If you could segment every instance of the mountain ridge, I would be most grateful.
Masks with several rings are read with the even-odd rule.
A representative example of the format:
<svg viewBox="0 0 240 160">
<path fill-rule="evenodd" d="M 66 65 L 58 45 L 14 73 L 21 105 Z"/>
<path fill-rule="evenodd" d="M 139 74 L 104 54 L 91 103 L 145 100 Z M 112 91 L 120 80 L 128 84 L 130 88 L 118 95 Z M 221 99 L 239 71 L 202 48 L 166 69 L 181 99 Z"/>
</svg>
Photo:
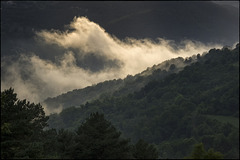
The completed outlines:
<svg viewBox="0 0 240 160">
<path fill-rule="evenodd" d="M 152 67 L 149 67 L 145 70 L 135 75 L 129 75 L 122 79 L 115 79 L 106 81 L 93 85 L 85 87 L 81 89 L 75 89 L 62 94 L 55 97 L 45 99 L 42 103 L 49 109 L 53 109 L 62 108 L 64 109 L 71 106 L 79 106 L 87 102 L 92 101 L 102 96 L 109 96 L 111 95 L 120 96 L 124 94 L 128 94 L 137 91 L 153 79 L 158 79 L 163 78 L 168 75 L 172 73 L 177 73 L 183 69 L 186 66 L 197 61 L 197 56 L 201 56 L 200 55 L 194 55 L 190 57 L 184 58 L 180 57 L 167 60 L 157 65 L 153 65 Z M 134 87 L 131 87 L 131 84 L 134 84 Z"/>
<path fill-rule="evenodd" d="M 134 143 L 139 138 L 146 140 L 149 143 L 154 143 L 158 148 L 161 158 L 180 158 L 189 155 L 194 144 L 202 142 L 207 149 L 212 148 L 224 154 L 224 158 L 239 158 L 239 130 L 235 123 L 239 121 L 239 43 L 234 50 L 225 47 L 221 49 L 212 49 L 206 54 L 199 57 L 197 62 L 187 66 L 180 72 L 171 74 L 162 79 L 152 80 L 139 90 L 131 94 L 127 94 L 120 96 L 106 96 L 80 106 L 67 108 L 58 114 L 51 114 L 48 123 L 50 128 L 74 130 L 82 123 L 84 119 L 94 112 L 103 113 L 108 120 L 112 122 L 114 126 L 122 132 L 124 137 L 130 137 Z"/>
</svg>

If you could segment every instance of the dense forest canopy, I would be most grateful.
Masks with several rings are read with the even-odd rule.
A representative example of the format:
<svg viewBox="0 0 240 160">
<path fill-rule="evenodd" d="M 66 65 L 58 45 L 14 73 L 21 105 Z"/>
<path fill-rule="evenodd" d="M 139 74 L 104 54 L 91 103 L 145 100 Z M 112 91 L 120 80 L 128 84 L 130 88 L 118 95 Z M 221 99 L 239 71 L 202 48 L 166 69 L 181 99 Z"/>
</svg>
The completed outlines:
<svg viewBox="0 0 240 160">
<path fill-rule="evenodd" d="M 135 142 L 139 139 L 143 139 L 150 143 L 155 143 L 158 147 L 160 151 L 160 157 L 167 158 L 179 158 L 189 154 L 191 149 L 196 142 L 203 142 L 207 150 L 212 148 L 223 153 L 226 158 L 235 158 L 239 157 L 238 144 L 239 135 L 238 130 L 239 118 L 239 46 L 237 43 L 236 48 L 232 49 L 225 47 L 221 49 L 212 49 L 206 54 L 201 56 L 197 55 L 197 61 L 186 67 L 178 73 L 173 73 L 162 79 L 153 79 L 138 91 L 120 96 L 104 96 L 96 100 L 77 107 L 72 107 L 65 109 L 59 114 L 52 114 L 48 122 L 51 128 L 66 128 L 72 130 L 76 128 L 77 124 L 87 117 L 91 113 L 95 111 L 102 113 L 126 136 L 131 138 Z"/>
<path fill-rule="evenodd" d="M 135 144 L 130 143 L 130 139 L 125 139 L 121 137 L 121 132 L 117 131 L 115 127 L 110 122 L 105 119 L 103 114 L 96 113 L 92 113 L 84 122 L 80 124 L 76 132 L 72 132 L 62 129 L 58 131 L 55 129 L 43 130 L 47 125 L 47 121 L 48 117 L 45 114 L 41 105 L 28 102 L 25 100 L 19 100 L 16 94 L 12 88 L 1 92 L 1 157 L 4 159 L 26 159 L 47 158 L 88 159 L 96 159 L 100 158 L 107 159 L 147 158 L 153 159 L 158 158 L 158 152 L 154 145 L 148 143 L 143 140 L 140 140 Z"/>
</svg>

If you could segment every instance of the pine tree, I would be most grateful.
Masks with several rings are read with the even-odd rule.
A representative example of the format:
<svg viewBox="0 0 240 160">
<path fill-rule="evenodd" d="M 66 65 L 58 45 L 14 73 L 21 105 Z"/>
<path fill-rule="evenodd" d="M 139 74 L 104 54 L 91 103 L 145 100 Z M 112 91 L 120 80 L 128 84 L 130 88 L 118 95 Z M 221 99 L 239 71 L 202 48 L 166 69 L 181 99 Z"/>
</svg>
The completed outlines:
<svg viewBox="0 0 240 160">
<path fill-rule="evenodd" d="M 1 134 L 1 158 L 40 158 L 42 155 L 42 151 L 41 134 L 43 133 L 43 129 L 47 124 L 48 117 L 46 117 L 42 107 L 40 104 L 36 104 L 28 102 L 25 100 L 18 100 L 17 95 L 12 88 L 1 92 Z"/>
<path fill-rule="evenodd" d="M 92 113 L 89 118 L 87 118 L 85 122 L 81 124 L 77 131 L 76 145 L 72 154 L 72 158 L 89 159 L 87 158 L 96 159 L 122 159 L 131 158 L 131 154 L 130 149 L 129 140 L 124 139 L 120 137 L 121 133 L 117 131 L 115 127 L 108 121 L 104 118 L 104 115 L 97 112 L 98 113 Z"/>
<path fill-rule="evenodd" d="M 191 157 L 184 157 L 187 159 L 223 159 L 223 154 L 219 152 L 215 151 L 211 148 L 207 151 L 205 149 L 203 145 L 203 143 L 200 143 L 195 145 L 193 150 L 190 156 Z"/>
<path fill-rule="evenodd" d="M 143 140 L 142 139 L 138 140 L 138 141 L 133 148 L 133 154 L 134 158 L 139 159 L 157 159 L 158 157 L 158 152 L 154 145 L 149 144 Z"/>
</svg>

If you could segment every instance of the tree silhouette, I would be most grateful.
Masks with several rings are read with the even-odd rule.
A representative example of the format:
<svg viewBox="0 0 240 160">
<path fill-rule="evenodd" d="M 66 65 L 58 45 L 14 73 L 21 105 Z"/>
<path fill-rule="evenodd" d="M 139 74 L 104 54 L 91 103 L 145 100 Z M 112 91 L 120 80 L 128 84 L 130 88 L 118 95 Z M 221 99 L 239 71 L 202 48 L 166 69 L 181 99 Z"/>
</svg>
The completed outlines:
<svg viewBox="0 0 240 160">
<path fill-rule="evenodd" d="M 139 140 L 138 141 L 133 148 L 133 154 L 134 158 L 139 159 L 154 159 L 158 158 L 158 152 L 156 148 L 155 149 L 154 145 L 151 145 L 144 141 L 144 140 L 141 139 Z"/>
<path fill-rule="evenodd" d="M 215 151 L 211 148 L 207 151 L 205 149 L 203 145 L 203 143 L 198 143 L 200 144 L 196 144 L 194 147 L 193 151 L 190 156 L 191 157 L 186 157 L 187 159 L 191 158 L 189 159 L 223 159 L 223 154 L 219 152 Z"/>
<path fill-rule="evenodd" d="M 131 154 L 130 149 L 129 140 L 124 139 L 120 137 L 121 133 L 117 131 L 115 127 L 108 121 L 105 119 L 103 114 L 99 114 L 97 111 L 96 113 L 92 113 L 89 118 L 87 118 L 85 122 L 81 124 L 77 131 L 76 145 L 74 149 L 72 154 L 72 158 L 78 158 L 83 159 L 87 158 L 96 159 L 103 159 L 101 158 L 108 159 L 120 159 L 131 158 Z"/>
<path fill-rule="evenodd" d="M 28 102 L 24 99 L 25 100 L 18 100 L 17 95 L 12 88 L 1 92 L 1 147 L 1 158 L 37 158 L 41 157 L 42 153 L 42 149 L 41 136 L 43 132 L 43 128 L 48 125 L 47 124 L 48 117 L 46 117 L 42 107 L 40 104 L 36 104 Z"/>
</svg>

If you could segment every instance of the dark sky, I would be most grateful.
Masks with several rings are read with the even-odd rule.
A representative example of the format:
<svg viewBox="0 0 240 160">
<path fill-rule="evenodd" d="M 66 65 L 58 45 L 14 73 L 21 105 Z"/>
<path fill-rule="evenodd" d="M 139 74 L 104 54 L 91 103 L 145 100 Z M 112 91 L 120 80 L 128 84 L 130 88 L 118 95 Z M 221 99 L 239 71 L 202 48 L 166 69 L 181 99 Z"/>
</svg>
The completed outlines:
<svg viewBox="0 0 240 160">
<path fill-rule="evenodd" d="M 239 8 L 239 1 L 212 1 L 212 2 L 222 5 L 226 5 L 235 6 L 233 7 Z"/>
</svg>

